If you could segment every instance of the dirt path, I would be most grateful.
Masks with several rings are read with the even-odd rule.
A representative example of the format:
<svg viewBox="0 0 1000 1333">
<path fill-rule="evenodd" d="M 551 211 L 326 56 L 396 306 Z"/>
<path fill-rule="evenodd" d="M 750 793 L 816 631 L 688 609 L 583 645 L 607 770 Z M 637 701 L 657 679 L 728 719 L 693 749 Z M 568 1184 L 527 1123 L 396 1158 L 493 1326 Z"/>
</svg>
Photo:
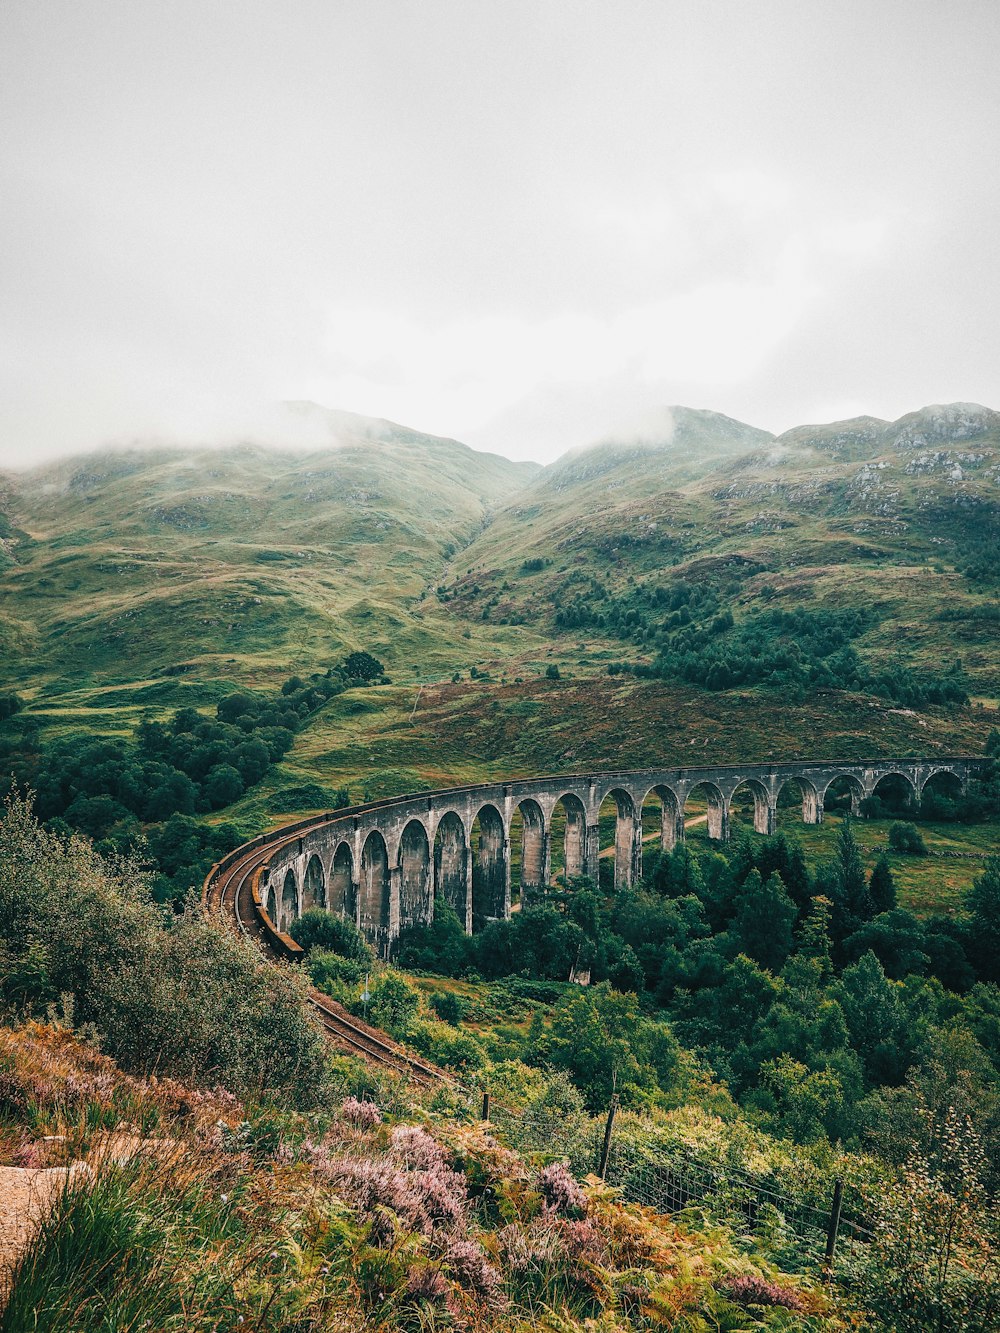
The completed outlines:
<svg viewBox="0 0 1000 1333">
<path fill-rule="evenodd" d="M 31 1168 L 0 1166 L 0 1301 L 4 1299 L 14 1266 L 29 1243 L 37 1224 L 52 1206 L 68 1178 L 79 1169 L 84 1169 L 81 1163 L 71 1167 Z"/>
</svg>

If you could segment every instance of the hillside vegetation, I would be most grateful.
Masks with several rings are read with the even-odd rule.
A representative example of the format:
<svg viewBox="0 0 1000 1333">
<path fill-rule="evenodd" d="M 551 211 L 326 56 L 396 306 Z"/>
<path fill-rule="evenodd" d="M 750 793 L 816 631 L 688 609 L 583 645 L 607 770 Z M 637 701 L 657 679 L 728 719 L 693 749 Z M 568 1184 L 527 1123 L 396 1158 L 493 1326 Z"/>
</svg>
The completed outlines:
<svg viewBox="0 0 1000 1333">
<path fill-rule="evenodd" d="M 772 435 L 715 414 L 674 408 L 657 436 L 576 451 L 544 470 L 474 453 L 456 442 L 301 404 L 287 410 L 313 432 L 310 448 L 120 449 L 9 475 L 0 492 L 0 787 L 9 789 L 0 850 L 0 1173 L 73 1168 L 17 1271 L 0 1330 L 445 1328 L 988 1329 L 997 1319 L 998 951 L 1000 768 L 997 555 L 1000 415 L 964 405 Z M 319 912 L 297 922 L 307 968 L 274 967 L 202 915 L 194 896 L 211 862 L 250 835 L 303 812 L 456 782 L 557 770 L 984 751 L 990 761 L 964 794 L 942 780 L 913 807 L 886 783 L 853 822 L 832 791 L 825 824 L 806 828 L 782 805 L 776 838 L 754 835 L 737 803 L 731 846 L 708 845 L 695 802 L 686 845 L 663 857 L 649 844 L 642 883 L 618 891 L 603 853 L 593 882 L 555 883 L 471 939 L 442 907 L 431 928 L 409 931 L 387 967 L 350 925 Z M 455 1085 L 424 1094 L 329 1053 L 304 1006 L 306 977 L 454 1074 Z M 835 1286 L 818 1281 L 834 1179 L 849 1200 Z M 606 1187 L 593 1177 L 611 1097 L 621 1104 Z M 491 1130 L 478 1124 L 483 1090 L 495 1094 Z M 613 815 L 602 811 L 601 848 L 614 844 Z"/>
<path fill-rule="evenodd" d="M 516 1329 L 900 1329 L 988 1330 L 1000 1308 L 995 1181 L 996 1006 L 984 992 L 962 1002 L 913 978 L 892 983 L 869 952 L 813 1007 L 826 956 L 822 929 L 804 931 L 779 979 L 740 954 L 726 995 L 759 1017 L 754 1040 L 794 1033 L 796 1056 L 773 1059 L 772 1092 L 740 1111 L 699 1054 L 684 1048 L 656 1012 L 607 984 L 589 989 L 514 979 L 462 987 L 434 978 L 428 995 L 464 1080 L 429 1093 L 323 1051 L 290 967 L 268 964 L 190 911 L 180 918 L 150 908 L 135 868 L 103 865 L 83 840 L 61 841 L 15 802 L 0 824 L 0 1176 L 11 1191 L 62 1180 L 0 1281 L 2 1332 L 157 1328 L 165 1330 Z M 842 1008 L 870 1066 L 879 1156 L 833 1142 L 834 1085 L 850 1071 Z M 402 1028 L 409 1039 L 436 1032 L 413 985 L 393 969 L 380 969 L 372 989 L 372 1016 Z M 833 1285 L 819 1279 L 832 1179 L 845 1180 L 849 1201 Z M 607 1186 L 593 1175 L 614 1068 L 623 1102 Z M 898 1031 L 909 1031 L 913 1071 L 900 1087 L 878 1089 Z M 654 883 L 642 896 L 653 915 L 691 918 L 691 899 Z M 353 960 L 313 949 L 313 970 Z M 480 1122 L 481 1090 L 496 1094 L 489 1126 Z M 998 862 L 979 906 L 995 908 Z M 671 1015 L 678 1030 L 696 1036 L 691 1013 Z M 488 1060 L 463 1063 L 464 1052 L 489 1048 Z M 0 1252 L 12 1248 L 0 1216 Z M 569 916 L 594 893 L 579 890 Z"/>
</svg>

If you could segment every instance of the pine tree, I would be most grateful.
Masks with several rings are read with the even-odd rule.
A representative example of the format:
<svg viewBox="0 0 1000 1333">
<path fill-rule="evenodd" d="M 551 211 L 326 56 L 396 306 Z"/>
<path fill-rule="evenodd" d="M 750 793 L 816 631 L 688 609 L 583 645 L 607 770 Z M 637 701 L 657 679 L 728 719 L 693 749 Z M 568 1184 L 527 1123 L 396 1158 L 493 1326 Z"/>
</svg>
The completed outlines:
<svg viewBox="0 0 1000 1333">
<path fill-rule="evenodd" d="M 868 890 L 874 914 L 879 914 L 893 910 L 896 906 L 896 887 L 887 856 L 881 855 L 875 865 L 870 875 Z"/>
<path fill-rule="evenodd" d="M 860 850 L 855 837 L 849 815 L 844 821 L 838 833 L 836 852 L 836 859 L 845 903 L 848 913 L 860 922 L 871 918 L 873 911 Z"/>
<path fill-rule="evenodd" d="M 798 952 L 805 957 L 814 959 L 820 963 L 824 980 L 832 974 L 831 937 L 831 925 L 833 906 L 829 898 L 819 895 L 811 899 L 810 909 L 800 928 Z"/>
<path fill-rule="evenodd" d="M 763 966 L 775 972 L 779 971 L 791 951 L 793 943 L 792 928 L 797 915 L 797 909 L 789 897 L 778 874 L 771 874 L 765 883 L 755 868 L 750 872 L 738 896 L 737 911 L 729 932 L 739 952 L 744 952 Z"/>
</svg>

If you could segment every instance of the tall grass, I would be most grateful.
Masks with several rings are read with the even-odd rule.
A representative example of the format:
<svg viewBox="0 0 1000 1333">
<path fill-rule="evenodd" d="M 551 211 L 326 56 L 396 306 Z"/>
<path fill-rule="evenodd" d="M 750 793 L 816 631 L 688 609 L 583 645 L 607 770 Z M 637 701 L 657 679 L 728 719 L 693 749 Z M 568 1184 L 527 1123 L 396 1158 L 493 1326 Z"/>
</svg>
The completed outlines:
<svg viewBox="0 0 1000 1333">
<path fill-rule="evenodd" d="M 237 1295 L 236 1280 L 257 1258 L 252 1225 L 201 1176 L 178 1160 L 163 1162 L 135 1159 L 125 1164 L 72 1174 L 14 1273 L 9 1301 L 0 1319 L 0 1333 L 130 1333 L 134 1330 L 246 1329 L 253 1302 Z"/>
</svg>

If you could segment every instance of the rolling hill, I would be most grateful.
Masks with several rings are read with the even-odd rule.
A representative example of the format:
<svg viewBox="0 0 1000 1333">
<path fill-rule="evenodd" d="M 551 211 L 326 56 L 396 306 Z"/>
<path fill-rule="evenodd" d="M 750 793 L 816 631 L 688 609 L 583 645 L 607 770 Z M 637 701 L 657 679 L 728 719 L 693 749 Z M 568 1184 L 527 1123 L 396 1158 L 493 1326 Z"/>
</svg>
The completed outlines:
<svg viewBox="0 0 1000 1333">
<path fill-rule="evenodd" d="M 137 447 L 99 452 L 0 477 L 0 690 L 16 689 L 46 736 L 78 731 L 121 733 L 185 704 L 208 708 L 235 687 L 273 690 L 291 674 L 325 670 L 355 648 L 376 653 L 394 683 L 341 695 L 314 713 L 284 760 L 238 807 L 259 823 L 288 813 L 288 792 L 314 781 L 379 794 L 490 774 L 556 767 L 682 761 L 693 743 L 707 760 L 771 754 L 978 749 L 1000 694 L 1000 663 L 996 649 L 1000 457 L 1000 414 L 978 406 L 929 407 L 891 423 L 868 418 L 771 434 L 712 412 L 672 408 L 640 439 L 612 440 L 571 452 L 547 468 L 513 462 L 393 424 L 297 403 L 287 408 L 291 440 L 306 420 L 310 444 L 284 448 L 248 442 L 224 448 Z M 972 697 L 973 707 L 923 689 L 935 680 Z M 740 671 L 776 650 L 781 671 Z M 858 669 L 842 675 L 847 649 Z"/>
</svg>

